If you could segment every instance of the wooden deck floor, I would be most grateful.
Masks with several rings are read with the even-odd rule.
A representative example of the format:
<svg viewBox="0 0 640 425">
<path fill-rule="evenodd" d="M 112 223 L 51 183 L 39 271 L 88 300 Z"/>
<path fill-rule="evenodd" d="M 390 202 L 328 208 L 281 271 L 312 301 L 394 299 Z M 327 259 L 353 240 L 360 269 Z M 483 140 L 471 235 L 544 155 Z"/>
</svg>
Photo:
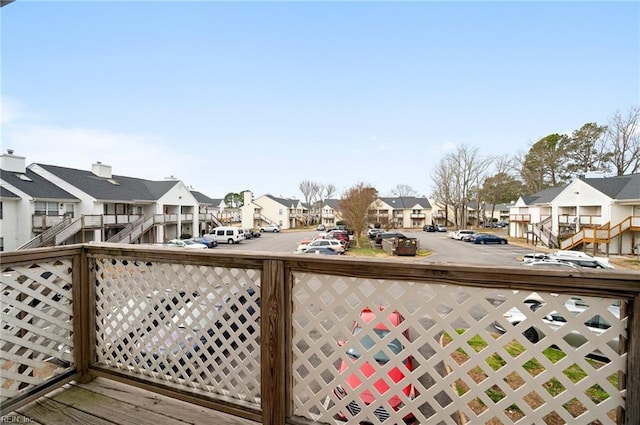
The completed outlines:
<svg viewBox="0 0 640 425">
<path fill-rule="evenodd" d="M 87 384 L 72 383 L 23 407 L 2 418 L 2 422 L 9 423 L 55 425 L 114 425 L 172 425 L 197 424 L 234 425 L 257 425 L 259 423 L 167 397 L 103 378 L 98 378 Z"/>
</svg>

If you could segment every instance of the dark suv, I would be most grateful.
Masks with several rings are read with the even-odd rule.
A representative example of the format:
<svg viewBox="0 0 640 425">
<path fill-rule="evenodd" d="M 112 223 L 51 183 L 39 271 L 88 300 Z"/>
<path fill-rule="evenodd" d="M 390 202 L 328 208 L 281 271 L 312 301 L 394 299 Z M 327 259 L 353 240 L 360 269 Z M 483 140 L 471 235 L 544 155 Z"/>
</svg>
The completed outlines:
<svg viewBox="0 0 640 425">
<path fill-rule="evenodd" d="M 375 240 L 375 244 L 380 246 L 382 245 L 382 241 L 383 239 L 396 238 L 407 238 L 404 234 L 396 232 L 384 232 L 376 235 Z"/>
</svg>

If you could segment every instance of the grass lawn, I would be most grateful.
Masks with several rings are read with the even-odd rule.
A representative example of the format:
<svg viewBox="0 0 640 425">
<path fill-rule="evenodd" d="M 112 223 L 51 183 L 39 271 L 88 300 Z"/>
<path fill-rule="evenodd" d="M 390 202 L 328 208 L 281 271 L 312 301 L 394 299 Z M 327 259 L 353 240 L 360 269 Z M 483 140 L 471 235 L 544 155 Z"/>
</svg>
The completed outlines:
<svg viewBox="0 0 640 425">
<path fill-rule="evenodd" d="M 393 257 L 381 248 L 372 246 L 373 245 L 367 236 L 360 237 L 360 248 L 356 248 L 356 242 L 352 241 L 350 244 L 349 249 L 344 255 L 371 257 Z M 430 255 L 431 251 L 422 250 L 418 250 L 416 257 L 421 257 Z M 412 258 L 410 257 L 402 256 L 405 258 Z"/>
</svg>

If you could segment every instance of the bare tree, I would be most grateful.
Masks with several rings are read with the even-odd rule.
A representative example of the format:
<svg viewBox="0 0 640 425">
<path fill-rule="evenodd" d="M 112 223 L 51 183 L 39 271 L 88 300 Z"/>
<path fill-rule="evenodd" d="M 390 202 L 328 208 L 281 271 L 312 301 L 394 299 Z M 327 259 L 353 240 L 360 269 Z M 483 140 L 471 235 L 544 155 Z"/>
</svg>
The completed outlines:
<svg viewBox="0 0 640 425">
<path fill-rule="evenodd" d="M 337 191 L 337 187 L 333 184 L 327 184 L 325 185 L 324 186 L 324 199 L 330 199 Z"/>
<path fill-rule="evenodd" d="M 640 107 L 636 106 L 629 109 L 625 117 L 618 111 L 610 121 L 606 133 L 606 141 L 607 149 L 612 155 L 612 160 L 615 171 L 618 176 L 640 172 Z"/>
<path fill-rule="evenodd" d="M 454 202 L 457 198 L 456 191 L 457 186 L 454 173 L 450 164 L 450 159 L 447 157 L 443 157 L 438 163 L 431 176 L 435 186 L 432 196 L 433 200 L 444 207 L 445 213 L 445 224 L 449 224 L 449 206 L 453 207 L 454 217 L 452 221 L 456 226 L 458 221 L 457 214 L 458 209 L 454 207 Z"/>
<path fill-rule="evenodd" d="M 519 176 L 520 172 L 520 168 L 519 159 L 515 156 L 506 154 L 494 158 L 493 165 L 494 163 L 494 170 L 496 174 L 505 174 L 515 176 Z"/>
<path fill-rule="evenodd" d="M 454 223 L 456 227 L 465 226 L 467 222 L 467 207 L 472 195 L 472 190 L 475 184 L 476 190 L 483 175 L 491 164 L 493 158 L 484 158 L 478 154 L 478 148 L 469 148 L 465 146 L 461 146 L 454 152 L 447 154 L 440 162 L 437 167 L 433 178 L 436 185 L 436 191 L 433 199 L 453 208 L 454 216 Z"/>
<path fill-rule="evenodd" d="M 319 185 L 316 183 L 309 180 L 305 180 L 300 183 L 299 188 L 303 195 L 307 206 L 310 207 L 312 201 L 316 197 L 319 190 Z M 309 212 L 306 218 L 307 224 L 309 221 Z"/>
<path fill-rule="evenodd" d="M 313 202 L 317 207 L 318 212 L 319 222 L 322 223 L 322 210 L 325 199 L 330 199 L 335 193 L 337 189 L 334 184 L 318 184 L 318 189 L 316 193 L 316 196 Z"/>
<path fill-rule="evenodd" d="M 401 197 L 410 196 L 417 196 L 418 192 L 411 187 L 410 185 L 404 184 L 397 184 L 395 188 L 391 190 L 392 197 L 393 196 Z"/>
<path fill-rule="evenodd" d="M 452 162 L 456 168 L 458 174 L 459 194 L 458 204 L 460 208 L 461 226 L 466 226 L 468 219 L 468 212 L 467 210 L 468 204 L 471 199 L 471 190 L 474 183 L 478 186 L 483 173 L 487 170 L 491 163 L 491 158 L 484 158 L 478 154 L 478 148 L 469 148 L 465 146 L 460 146 L 455 153 L 451 155 Z"/>
<path fill-rule="evenodd" d="M 370 219 L 370 208 L 372 204 L 377 198 L 378 193 L 376 189 L 363 183 L 358 183 L 357 185 L 350 188 L 339 201 L 339 205 L 340 213 L 354 233 L 357 247 L 360 248 L 360 238 Z"/>
</svg>

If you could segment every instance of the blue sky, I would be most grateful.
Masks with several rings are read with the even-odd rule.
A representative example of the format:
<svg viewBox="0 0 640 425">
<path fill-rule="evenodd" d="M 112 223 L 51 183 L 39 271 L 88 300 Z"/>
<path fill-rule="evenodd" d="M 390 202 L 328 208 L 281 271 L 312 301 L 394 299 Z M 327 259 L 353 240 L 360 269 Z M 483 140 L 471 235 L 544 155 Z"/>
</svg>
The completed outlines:
<svg viewBox="0 0 640 425">
<path fill-rule="evenodd" d="M 576 2 L 346 1 L 312 2 L 303 1 L 81 2 L 19 0 L 0 9 L 1 41 L 2 148 L 26 157 L 27 161 L 87 169 L 96 161 L 111 165 L 115 174 L 159 180 L 171 175 L 213 198 L 248 189 L 258 196 L 265 194 L 304 199 L 298 187 L 303 180 L 336 185 L 339 195 L 358 182 L 370 183 L 384 196 L 399 184 L 409 185 L 422 195 L 431 195 L 433 166 L 455 146 L 477 147 L 484 156 L 525 153 L 534 142 L 551 133 L 570 133 L 589 121 L 604 124 L 615 114 L 640 103 L 640 5 L 633 1 Z"/>
</svg>

